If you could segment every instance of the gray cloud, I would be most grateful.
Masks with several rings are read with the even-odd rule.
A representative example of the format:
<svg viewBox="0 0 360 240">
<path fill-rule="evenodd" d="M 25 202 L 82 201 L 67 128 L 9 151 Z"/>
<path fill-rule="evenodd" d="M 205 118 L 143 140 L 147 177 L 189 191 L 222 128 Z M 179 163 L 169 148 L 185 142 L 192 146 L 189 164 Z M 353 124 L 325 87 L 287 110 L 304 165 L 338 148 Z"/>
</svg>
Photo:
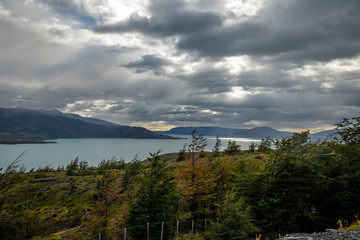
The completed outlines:
<svg viewBox="0 0 360 240">
<path fill-rule="evenodd" d="M 93 5 L 85 5 L 86 1 L 39 1 L 5 0 L 0 3 L 0 50 L 0 102 L 2 107 L 53 108 L 102 118 L 126 125 L 150 124 L 155 121 L 166 126 L 189 126 L 212 125 L 228 127 L 252 127 L 260 124 L 280 128 L 326 128 L 346 117 L 356 115 L 360 110 L 360 56 L 360 2 L 353 0 L 338 1 L 334 0 L 321 1 L 295 0 L 285 3 L 279 0 L 268 0 L 253 14 L 242 12 L 241 8 L 225 9 L 225 0 L 170 1 L 166 0 L 152 1 L 139 12 L 135 11 L 120 21 L 110 24 L 104 19 L 117 12 L 109 7 L 110 2 L 100 0 L 96 3 L 108 9 L 96 12 Z M 100 23 L 92 30 L 86 17 Z"/>
<path fill-rule="evenodd" d="M 48 5 L 53 8 L 56 13 L 60 15 L 62 19 L 71 19 L 76 21 L 80 23 L 85 27 L 89 27 L 90 26 L 95 25 L 97 20 L 96 17 L 92 16 L 86 11 L 85 7 L 85 3 L 81 4 L 77 4 L 77 3 L 71 0 L 39 0 L 42 2 Z"/>
<path fill-rule="evenodd" d="M 223 20 L 223 17 L 215 12 L 207 11 L 190 10 L 184 9 L 185 3 L 181 1 L 151 1 L 150 10 L 154 15 L 151 17 L 142 17 L 136 13 L 132 14 L 129 18 L 123 21 L 113 24 L 97 25 L 99 26 L 94 27 L 94 31 L 101 33 L 112 33 L 116 32 L 120 33 L 125 32 L 139 32 L 145 34 L 156 35 L 162 37 L 170 36 L 180 34 L 193 34 L 194 32 L 203 31 L 207 29 L 211 29 L 222 24 Z"/>
<path fill-rule="evenodd" d="M 188 35 L 183 35 L 177 44 L 178 49 L 193 50 L 204 56 L 218 57 L 225 56 L 233 56 L 245 54 L 252 55 L 265 55 L 277 57 L 287 61 L 311 60 L 320 61 L 328 61 L 332 59 L 357 56 L 360 52 L 359 24 L 360 20 L 358 12 L 360 8 L 358 1 L 348 1 L 340 6 L 341 2 L 318 1 L 314 4 L 313 1 L 294 1 L 284 5 L 282 1 L 269 1 L 267 8 L 265 8 L 255 17 L 249 18 L 243 21 L 209 31 L 203 31 Z"/>
<path fill-rule="evenodd" d="M 208 93 L 221 93 L 230 91 L 233 84 L 234 77 L 230 76 L 227 71 L 219 69 L 215 69 L 211 67 L 207 67 L 192 74 L 180 75 L 179 78 L 189 83 L 193 87 L 197 89 L 204 89 Z"/>
<path fill-rule="evenodd" d="M 149 54 L 151 55 L 145 55 L 141 57 L 141 60 L 135 61 L 130 62 L 122 66 L 129 68 L 133 68 L 136 69 L 136 72 L 141 73 L 141 72 L 145 72 L 151 70 L 152 70 L 157 73 L 162 69 L 162 67 L 171 64 L 166 60 L 165 60 L 158 56 L 153 54 Z"/>
</svg>

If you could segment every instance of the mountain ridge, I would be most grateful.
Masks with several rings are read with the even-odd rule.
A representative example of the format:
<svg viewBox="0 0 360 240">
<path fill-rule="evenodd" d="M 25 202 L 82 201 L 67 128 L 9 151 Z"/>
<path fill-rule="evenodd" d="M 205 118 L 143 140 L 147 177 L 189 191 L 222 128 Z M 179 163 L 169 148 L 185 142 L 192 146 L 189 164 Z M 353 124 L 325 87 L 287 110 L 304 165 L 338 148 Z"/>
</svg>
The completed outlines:
<svg viewBox="0 0 360 240">
<path fill-rule="evenodd" d="M 125 126 L 94 118 L 83 117 L 79 115 L 70 113 L 64 113 L 55 109 L 51 110 L 18 108 L 0 108 L 0 143 L 42 143 L 46 140 L 62 138 L 142 138 L 167 139 L 174 138 L 166 134 L 185 135 L 191 135 L 192 130 L 197 129 L 197 134 L 201 134 L 205 136 L 252 138 L 259 139 L 267 137 L 279 138 L 291 136 L 294 133 L 286 131 L 279 131 L 273 128 L 267 126 L 251 128 L 231 128 L 207 126 L 193 127 L 179 127 L 173 128 L 167 131 L 153 131 L 140 127 L 135 127 Z M 310 138 L 315 139 L 330 139 L 334 138 L 336 134 L 336 129 L 310 134 Z"/>
<path fill-rule="evenodd" d="M 191 133 L 195 128 L 197 134 L 201 134 L 205 136 L 233 137 L 250 138 L 259 138 L 259 139 L 267 137 L 279 138 L 292 136 L 293 132 L 285 131 L 280 131 L 273 128 L 267 126 L 250 128 L 249 129 L 245 128 L 230 128 L 207 126 L 201 126 L 199 127 L 176 127 L 171 129 L 167 131 L 156 131 L 157 133 L 162 134 L 188 135 L 191 135 Z M 336 128 L 332 130 L 327 130 L 308 135 L 313 139 L 329 139 L 334 138 L 336 132 Z"/>
<path fill-rule="evenodd" d="M 83 117 L 73 114 L 66 114 L 56 110 L 36 110 L 21 108 L 0 108 L 0 143 L 37 143 L 35 142 L 43 143 L 44 140 L 63 138 L 118 138 L 171 139 L 172 137 L 156 133 L 141 127 L 133 127 L 114 124 L 103 120 Z"/>
<path fill-rule="evenodd" d="M 190 135 L 195 128 L 197 134 L 201 134 L 205 136 L 233 137 L 256 138 L 260 138 L 269 136 L 274 137 L 285 137 L 293 135 L 291 132 L 281 131 L 266 126 L 262 127 L 257 127 L 249 129 L 241 128 L 227 128 L 221 127 L 203 126 L 198 127 L 177 127 L 173 128 L 168 131 L 157 131 L 157 133 L 164 134 Z"/>
</svg>

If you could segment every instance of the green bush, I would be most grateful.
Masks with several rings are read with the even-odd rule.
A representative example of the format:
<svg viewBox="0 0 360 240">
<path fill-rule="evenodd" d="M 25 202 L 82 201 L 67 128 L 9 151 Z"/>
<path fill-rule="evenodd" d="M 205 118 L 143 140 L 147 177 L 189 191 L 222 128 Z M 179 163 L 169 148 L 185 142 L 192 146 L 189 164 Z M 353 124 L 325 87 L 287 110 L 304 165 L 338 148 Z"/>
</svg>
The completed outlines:
<svg viewBox="0 0 360 240">
<path fill-rule="evenodd" d="M 204 234 L 198 234 L 200 233 L 193 234 L 190 233 L 186 234 L 180 237 L 175 238 L 175 240 L 205 240 L 204 236 L 202 235 Z"/>
</svg>

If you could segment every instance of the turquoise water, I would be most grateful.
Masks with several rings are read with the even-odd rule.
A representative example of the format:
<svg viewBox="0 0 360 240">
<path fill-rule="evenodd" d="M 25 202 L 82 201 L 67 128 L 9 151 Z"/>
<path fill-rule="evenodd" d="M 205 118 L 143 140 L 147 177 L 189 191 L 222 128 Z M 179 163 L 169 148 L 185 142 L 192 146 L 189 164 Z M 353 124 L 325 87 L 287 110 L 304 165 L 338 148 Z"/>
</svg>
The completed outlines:
<svg viewBox="0 0 360 240">
<path fill-rule="evenodd" d="M 55 168 L 59 166 L 65 166 L 72 160 L 79 156 L 80 161 L 87 161 L 90 166 L 97 166 L 101 160 L 110 158 L 114 156 L 119 159 L 123 158 L 127 161 L 131 161 L 137 154 L 139 159 L 143 160 L 149 157 L 149 153 L 153 153 L 161 149 L 163 153 L 177 152 L 183 148 L 184 144 L 191 144 L 191 136 L 182 136 L 171 135 L 186 139 L 129 139 L 125 138 L 111 139 L 107 138 L 67 139 L 56 139 L 57 144 L 28 144 L 8 145 L 0 144 L 0 168 L 6 167 L 19 156 L 23 151 L 28 151 L 21 159 L 21 163 L 25 165 L 28 169 L 42 167 L 49 165 Z M 235 140 L 241 145 L 242 149 L 248 149 L 249 144 L 253 142 L 257 143 L 260 140 L 255 140 L 243 138 L 222 138 L 222 148 L 225 148 L 228 140 Z M 211 151 L 215 143 L 215 137 L 206 137 L 208 145 L 207 150 Z"/>
</svg>

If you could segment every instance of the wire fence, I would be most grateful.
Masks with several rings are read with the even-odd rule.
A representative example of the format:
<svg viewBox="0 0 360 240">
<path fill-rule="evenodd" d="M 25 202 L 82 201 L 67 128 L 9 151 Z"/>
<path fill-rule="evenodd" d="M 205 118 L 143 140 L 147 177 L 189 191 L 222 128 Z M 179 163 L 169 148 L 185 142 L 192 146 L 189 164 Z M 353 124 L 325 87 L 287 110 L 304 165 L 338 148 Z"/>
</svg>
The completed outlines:
<svg viewBox="0 0 360 240">
<path fill-rule="evenodd" d="M 125 227 L 116 233 L 112 231 L 112 235 L 117 237 L 113 239 L 122 240 L 132 240 L 136 239 L 149 240 L 157 239 L 164 240 L 173 239 L 184 236 L 186 234 L 202 234 L 206 237 L 206 233 L 210 226 L 211 222 L 218 221 L 217 219 L 204 219 L 200 220 L 177 221 L 165 222 L 161 222 L 153 223 L 149 222 L 145 224 L 141 225 Z M 106 233 L 99 233 L 98 240 L 105 239 Z"/>
</svg>

